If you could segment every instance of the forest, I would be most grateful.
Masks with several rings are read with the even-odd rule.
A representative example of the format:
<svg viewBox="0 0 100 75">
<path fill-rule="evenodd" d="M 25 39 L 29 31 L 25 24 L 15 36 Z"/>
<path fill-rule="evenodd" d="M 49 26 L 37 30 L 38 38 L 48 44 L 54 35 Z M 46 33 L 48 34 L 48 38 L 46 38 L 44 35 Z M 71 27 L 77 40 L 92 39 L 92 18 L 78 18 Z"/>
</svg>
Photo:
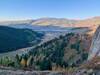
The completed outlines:
<svg viewBox="0 0 100 75">
<path fill-rule="evenodd" d="M 13 67 L 16 68 L 21 69 L 38 70 L 57 70 L 55 71 L 61 70 L 65 70 L 69 68 L 75 68 L 79 67 L 82 63 L 84 63 L 85 60 L 87 60 L 88 56 L 89 49 L 91 41 L 91 36 L 90 36 L 87 34 L 81 34 L 69 33 L 63 36 L 62 35 L 57 38 L 55 38 L 42 44 L 35 47 L 36 48 L 29 49 L 29 51 L 28 52 L 21 55 L 17 54 L 16 54 L 14 58 L 12 59 L 9 57 L 4 57 L 0 58 L 0 65 Z"/>
</svg>

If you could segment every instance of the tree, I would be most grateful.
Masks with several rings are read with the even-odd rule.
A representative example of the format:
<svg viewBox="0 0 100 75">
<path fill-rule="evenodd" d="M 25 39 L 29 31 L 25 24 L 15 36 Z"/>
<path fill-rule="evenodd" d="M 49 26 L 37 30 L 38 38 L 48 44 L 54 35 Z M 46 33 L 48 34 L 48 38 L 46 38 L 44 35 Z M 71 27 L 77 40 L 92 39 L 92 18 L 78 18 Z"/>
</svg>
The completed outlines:
<svg viewBox="0 0 100 75">
<path fill-rule="evenodd" d="M 17 54 L 16 53 L 15 60 L 15 67 L 19 67 L 17 68 L 21 67 L 21 63 L 20 63 L 22 59 L 22 57 Z"/>
<path fill-rule="evenodd" d="M 21 63 L 22 66 L 25 67 L 27 66 L 27 58 L 28 58 L 27 54 L 22 54 L 21 58 L 22 58 L 20 63 Z"/>
<path fill-rule="evenodd" d="M 26 67 L 27 61 L 27 59 L 26 61 L 23 57 L 21 61 L 22 62 L 20 62 L 23 67 Z"/>
<path fill-rule="evenodd" d="M 27 64 L 28 68 L 30 66 L 32 66 L 33 58 L 33 56 L 30 56 L 27 60 Z"/>
<path fill-rule="evenodd" d="M 44 59 L 40 64 L 40 69 L 43 70 L 52 70 L 52 65 L 50 61 L 51 60 L 48 60 Z"/>
</svg>

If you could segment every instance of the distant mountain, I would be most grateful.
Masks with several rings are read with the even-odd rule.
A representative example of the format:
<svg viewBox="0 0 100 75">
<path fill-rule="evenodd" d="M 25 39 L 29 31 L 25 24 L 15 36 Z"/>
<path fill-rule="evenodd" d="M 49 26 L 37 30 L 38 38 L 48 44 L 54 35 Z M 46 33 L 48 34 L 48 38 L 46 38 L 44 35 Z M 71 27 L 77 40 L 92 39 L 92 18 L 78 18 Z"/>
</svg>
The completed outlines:
<svg viewBox="0 0 100 75">
<path fill-rule="evenodd" d="M 48 25 L 52 25 L 64 27 L 72 27 L 77 21 L 76 20 L 72 20 L 61 18 L 40 18 L 42 19 L 38 19 L 31 24 L 34 25 L 44 25 L 44 26 Z"/>
<path fill-rule="evenodd" d="M 42 18 L 37 20 L 33 22 L 32 21 L 32 25 L 54 25 L 64 27 L 89 27 L 93 26 L 98 25 L 100 24 L 100 17 L 95 17 L 91 18 L 82 20 L 75 20 L 65 19 L 61 18 L 63 19 L 51 18 Z"/>
<path fill-rule="evenodd" d="M 94 18 L 90 18 L 78 21 L 75 25 L 75 26 L 86 27 L 92 27 L 100 25 L 100 17 L 92 17 Z"/>
<path fill-rule="evenodd" d="M 14 50 L 21 48 L 23 48 L 31 46 L 35 44 L 39 43 L 39 42 L 41 39 L 43 35 L 43 34 L 35 32 L 29 29 L 17 29 L 5 26 L 0 26 L 0 53 L 5 52 L 11 51 Z"/>
<path fill-rule="evenodd" d="M 10 25 L 17 24 L 18 25 L 23 24 L 34 25 L 47 26 L 52 26 L 50 25 L 54 26 L 67 27 L 89 27 L 94 26 L 100 24 L 100 17 L 92 17 L 94 18 L 90 18 L 82 20 L 78 20 L 72 19 L 74 20 L 62 18 L 42 18 L 34 20 L 27 20 L 13 21 L 6 21 L 0 22 L 0 25 Z"/>
<path fill-rule="evenodd" d="M 13 25 L 18 24 L 16 25 L 25 24 L 30 24 L 35 20 L 17 20 L 15 21 L 0 21 L 0 25 Z"/>
</svg>

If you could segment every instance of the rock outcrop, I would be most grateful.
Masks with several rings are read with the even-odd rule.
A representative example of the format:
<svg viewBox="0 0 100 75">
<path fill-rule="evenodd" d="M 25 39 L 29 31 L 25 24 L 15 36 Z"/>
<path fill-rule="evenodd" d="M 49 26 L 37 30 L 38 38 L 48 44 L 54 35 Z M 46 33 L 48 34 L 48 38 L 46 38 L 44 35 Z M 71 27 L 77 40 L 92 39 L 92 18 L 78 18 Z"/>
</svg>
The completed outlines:
<svg viewBox="0 0 100 75">
<path fill-rule="evenodd" d="M 100 56 L 100 26 L 98 26 L 98 27 L 95 33 L 94 32 L 94 37 L 93 37 L 90 49 L 90 51 L 88 59 L 92 59 L 93 57 Z"/>
</svg>

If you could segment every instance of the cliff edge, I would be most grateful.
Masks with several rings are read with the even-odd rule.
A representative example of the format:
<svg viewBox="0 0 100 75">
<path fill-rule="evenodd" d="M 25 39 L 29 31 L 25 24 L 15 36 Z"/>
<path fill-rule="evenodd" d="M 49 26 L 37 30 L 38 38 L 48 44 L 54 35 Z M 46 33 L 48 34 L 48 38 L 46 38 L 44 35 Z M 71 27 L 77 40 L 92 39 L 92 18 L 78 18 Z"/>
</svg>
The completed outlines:
<svg viewBox="0 0 100 75">
<path fill-rule="evenodd" d="M 89 55 L 88 59 L 92 59 L 93 57 L 100 56 L 100 26 L 97 27 L 99 28 L 97 28 L 95 33 L 94 34 L 91 45 Z"/>
</svg>

